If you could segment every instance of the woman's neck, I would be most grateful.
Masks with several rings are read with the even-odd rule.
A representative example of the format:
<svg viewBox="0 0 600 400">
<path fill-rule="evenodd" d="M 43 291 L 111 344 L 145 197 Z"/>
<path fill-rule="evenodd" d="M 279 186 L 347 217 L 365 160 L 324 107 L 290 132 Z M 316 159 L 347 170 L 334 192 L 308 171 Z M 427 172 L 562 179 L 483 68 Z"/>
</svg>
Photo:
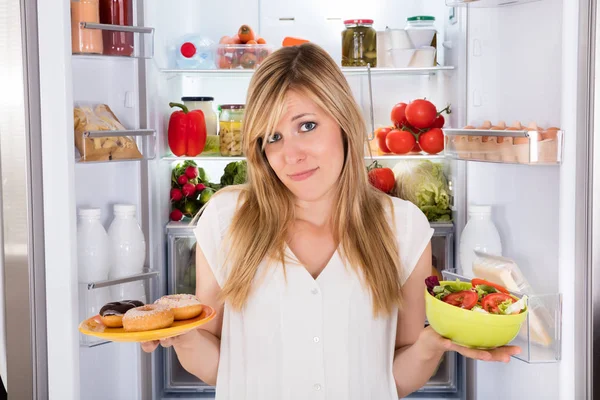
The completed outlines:
<svg viewBox="0 0 600 400">
<path fill-rule="evenodd" d="M 318 200 L 310 201 L 297 200 L 295 204 L 295 214 L 296 220 L 302 220 L 319 227 L 323 227 L 331 223 L 331 217 L 333 212 L 334 202 L 334 193 L 332 191 Z"/>
</svg>

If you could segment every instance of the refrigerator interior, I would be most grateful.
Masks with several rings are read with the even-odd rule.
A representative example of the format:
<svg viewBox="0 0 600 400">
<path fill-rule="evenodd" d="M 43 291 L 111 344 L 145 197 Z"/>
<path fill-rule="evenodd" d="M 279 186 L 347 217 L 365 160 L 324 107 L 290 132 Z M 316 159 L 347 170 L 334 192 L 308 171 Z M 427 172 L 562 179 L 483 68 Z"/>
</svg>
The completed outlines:
<svg viewBox="0 0 600 400">
<path fill-rule="evenodd" d="M 147 302 L 172 291 L 168 279 L 166 229 L 170 207 L 169 197 L 171 169 L 176 161 L 169 152 L 166 140 L 166 128 L 171 111 L 167 104 L 184 96 L 214 96 L 214 104 L 243 103 L 251 73 L 176 71 L 171 52 L 181 36 L 195 32 L 217 41 L 221 36 L 233 34 L 241 24 L 250 24 L 269 43 L 278 48 L 284 35 L 305 37 L 322 46 L 339 62 L 341 21 L 347 18 L 374 18 L 376 30 L 404 27 L 406 18 L 413 15 L 435 15 L 438 32 L 438 62 L 455 69 L 431 74 L 371 74 L 375 127 L 389 124 L 389 112 L 395 103 L 425 96 L 440 108 L 449 103 L 453 107 L 445 126 L 456 128 L 489 120 L 520 121 L 524 124 L 534 121 L 541 126 L 560 126 L 562 66 L 561 42 L 562 1 L 547 0 L 505 7 L 478 8 L 450 7 L 438 0 L 402 2 L 379 0 L 375 3 L 337 0 L 323 3 L 312 0 L 308 3 L 233 0 L 227 3 L 184 0 L 175 3 L 156 0 L 135 1 L 135 25 L 155 28 L 151 34 L 140 34 L 154 45 L 150 59 L 91 56 L 72 56 L 73 102 L 107 103 L 127 129 L 150 129 L 156 132 L 156 143 L 153 147 L 154 136 L 136 138 L 141 148 L 153 148 L 155 154 L 145 154 L 145 159 L 136 161 L 92 163 L 74 163 L 76 207 L 100 207 L 105 228 L 112 219 L 112 205 L 118 203 L 136 204 L 148 247 L 145 267 L 159 275 L 138 281 L 145 284 Z M 453 186 L 455 241 L 456 247 L 466 220 L 466 203 L 492 204 L 494 220 L 501 234 L 504 255 L 515 259 L 537 292 L 558 293 L 560 170 L 558 166 L 535 166 L 456 161 L 437 156 L 433 160 L 444 163 Z M 142 373 L 146 360 L 137 344 L 108 343 L 94 346 L 87 344 L 80 346 L 80 386 L 83 399 L 114 399 L 145 398 L 150 384 L 154 398 L 161 398 L 163 389 L 165 352 L 154 352 L 151 378 Z M 501 395 L 505 398 L 551 398 L 558 391 L 559 363 L 536 365 L 513 359 L 509 365 L 475 363 L 476 379 L 469 376 L 468 384 L 482 398 Z M 366 74 L 346 74 L 370 130 L 368 78 Z M 229 159 L 198 161 L 213 181 L 217 181 Z M 88 302 L 101 289 L 87 290 L 85 283 L 80 288 L 80 319 L 89 315 Z M 541 387 L 533 383 L 533 377 L 543 376 L 545 384 Z M 386 159 L 381 163 L 392 167 L 397 160 Z M 457 250 L 452 261 L 459 262 Z"/>
</svg>

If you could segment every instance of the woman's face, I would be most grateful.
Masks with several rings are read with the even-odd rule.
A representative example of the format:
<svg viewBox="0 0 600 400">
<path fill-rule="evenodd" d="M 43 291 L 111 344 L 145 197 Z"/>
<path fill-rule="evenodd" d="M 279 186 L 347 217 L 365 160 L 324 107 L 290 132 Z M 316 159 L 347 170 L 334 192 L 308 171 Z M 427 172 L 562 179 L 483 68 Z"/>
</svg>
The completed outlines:
<svg viewBox="0 0 600 400">
<path fill-rule="evenodd" d="M 329 194 L 336 185 L 341 173 L 344 162 L 344 148 L 341 129 L 334 119 L 307 97 L 290 90 L 286 96 L 284 114 L 276 126 L 275 132 L 267 140 L 265 151 L 268 162 L 280 180 L 299 200 L 308 201 L 318 200 Z"/>
</svg>

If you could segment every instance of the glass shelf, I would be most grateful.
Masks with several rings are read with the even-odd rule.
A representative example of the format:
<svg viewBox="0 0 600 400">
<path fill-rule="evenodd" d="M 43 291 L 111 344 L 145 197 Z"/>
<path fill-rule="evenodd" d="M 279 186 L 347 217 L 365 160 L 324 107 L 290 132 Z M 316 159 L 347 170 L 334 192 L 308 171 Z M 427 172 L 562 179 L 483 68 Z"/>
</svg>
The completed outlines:
<svg viewBox="0 0 600 400">
<path fill-rule="evenodd" d="M 443 154 L 430 155 L 424 154 L 394 155 L 395 154 L 385 155 L 374 155 L 372 157 L 367 155 L 363 158 L 367 161 L 374 160 L 383 161 L 388 160 L 392 161 L 405 160 L 442 160 L 446 158 Z M 245 160 L 247 157 L 233 157 L 209 156 L 187 157 L 165 156 L 161 160 L 171 162 L 176 162 L 188 160 L 192 160 L 198 162 L 209 161 L 238 161 Z"/>
<path fill-rule="evenodd" d="M 446 5 L 452 7 L 459 7 L 461 6 L 466 7 L 493 8 L 497 7 L 514 6 L 537 1 L 541 0 L 446 0 Z"/>
<path fill-rule="evenodd" d="M 445 154 L 447 158 L 470 161 L 516 164 L 537 165 L 559 165 L 562 159 L 563 137 L 563 131 L 556 131 L 555 137 L 547 137 L 542 132 L 527 130 L 493 130 L 471 129 L 444 129 L 445 141 Z"/>
<path fill-rule="evenodd" d="M 127 26 L 95 23 L 87 22 L 80 22 L 80 29 L 102 30 L 103 36 L 110 35 L 108 32 L 122 32 L 127 37 L 119 39 L 126 40 L 132 45 L 131 54 L 127 55 L 111 54 L 102 54 L 74 53 L 73 55 L 76 59 L 81 58 L 100 58 L 145 59 L 149 59 L 153 58 L 154 52 L 154 28 L 146 27 Z"/>
<path fill-rule="evenodd" d="M 136 130 L 115 130 L 93 131 L 86 131 L 81 134 L 81 146 L 83 149 L 83 154 L 76 158 L 76 162 L 83 164 L 100 163 L 126 161 L 134 161 L 154 159 L 156 155 L 156 131 L 149 129 L 140 129 Z M 102 154 L 97 150 L 100 148 L 107 148 L 105 144 L 94 139 L 102 139 L 111 140 L 116 143 L 111 147 L 111 151 Z M 135 146 L 130 145 L 132 140 Z"/>
<path fill-rule="evenodd" d="M 510 344 L 519 346 L 523 352 L 512 357 L 530 364 L 553 363 L 561 360 L 562 305 L 562 294 L 558 293 L 546 294 L 537 294 L 529 293 L 527 300 L 527 307 L 529 311 L 518 335 Z M 470 283 L 470 279 L 449 271 L 442 271 L 443 279 L 450 281 L 457 280 Z M 514 296 L 521 297 L 523 293 L 511 292 Z"/>
</svg>

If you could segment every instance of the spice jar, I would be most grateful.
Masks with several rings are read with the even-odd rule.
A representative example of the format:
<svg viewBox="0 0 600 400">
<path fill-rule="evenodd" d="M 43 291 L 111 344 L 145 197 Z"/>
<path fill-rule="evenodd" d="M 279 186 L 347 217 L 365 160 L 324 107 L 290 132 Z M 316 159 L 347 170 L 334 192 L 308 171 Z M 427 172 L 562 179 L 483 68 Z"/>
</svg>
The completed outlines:
<svg viewBox="0 0 600 400">
<path fill-rule="evenodd" d="M 127 26 L 132 26 L 131 14 L 132 12 L 130 0 L 100 0 L 100 23 L 105 24 Z M 128 32 L 102 30 L 103 39 L 104 55 L 131 56 L 133 52 L 133 32 Z"/>
<path fill-rule="evenodd" d="M 217 119 L 217 114 L 213 108 L 214 97 L 182 97 L 181 99 L 186 107 L 190 110 L 200 110 L 204 113 L 206 127 L 207 137 L 204 149 L 201 154 L 205 156 L 212 156 L 220 154 L 220 143 L 218 134 Z"/>
<path fill-rule="evenodd" d="M 71 1 L 71 28 L 72 50 L 72 54 L 102 54 L 103 46 L 102 31 L 97 29 L 86 29 L 81 27 L 81 22 L 99 23 L 99 4 L 98 0 L 78 0 L 76 1 Z"/>
<path fill-rule="evenodd" d="M 352 20 L 345 20 L 344 23 L 346 28 L 342 33 L 342 66 L 356 67 L 367 66 L 368 63 L 372 67 L 377 67 L 377 45 L 376 40 L 377 35 L 375 30 L 372 26 L 374 20 L 366 19 L 356 19 Z"/>
<path fill-rule="evenodd" d="M 222 156 L 240 156 L 243 154 L 242 147 L 242 129 L 243 117 L 245 109 L 245 105 L 239 104 L 227 104 L 225 105 L 221 105 L 221 113 L 219 119 L 220 135 L 220 151 Z"/>
</svg>

